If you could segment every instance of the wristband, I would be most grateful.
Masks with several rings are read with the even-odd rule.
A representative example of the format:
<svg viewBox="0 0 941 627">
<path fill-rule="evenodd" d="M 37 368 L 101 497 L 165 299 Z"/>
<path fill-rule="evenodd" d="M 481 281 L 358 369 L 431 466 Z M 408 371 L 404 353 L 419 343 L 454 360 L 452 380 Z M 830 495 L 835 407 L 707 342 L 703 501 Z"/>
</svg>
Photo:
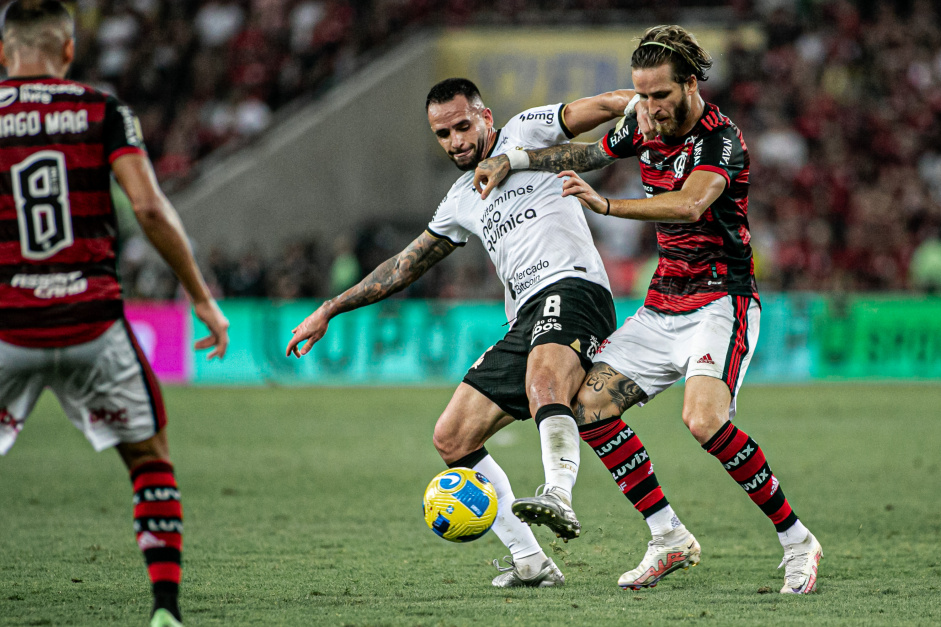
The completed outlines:
<svg viewBox="0 0 941 627">
<path fill-rule="evenodd" d="M 605 199 L 607 204 L 606 209 L 606 211 L 604 215 L 606 216 L 610 214 L 610 199 L 609 199 L 606 197 Z"/>
<path fill-rule="evenodd" d="M 624 110 L 624 116 L 629 117 L 635 115 L 635 108 L 638 103 L 643 99 L 639 94 L 635 94 L 635 96 L 631 99 L 627 105 Z"/>
<path fill-rule="evenodd" d="M 530 163 L 530 159 L 528 153 L 522 149 L 514 149 L 505 153 L 509 161 L 511 170 L 525 170 L 529 169 Z"/>
</svg>

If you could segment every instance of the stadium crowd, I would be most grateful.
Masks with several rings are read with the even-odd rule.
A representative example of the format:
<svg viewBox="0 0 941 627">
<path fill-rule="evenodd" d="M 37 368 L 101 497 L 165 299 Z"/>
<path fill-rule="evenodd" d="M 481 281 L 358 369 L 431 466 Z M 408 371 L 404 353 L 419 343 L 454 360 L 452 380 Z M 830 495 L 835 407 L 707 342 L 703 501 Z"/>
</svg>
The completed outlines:
<svg viewBox="0 0 941 627">
<path fill-rule="evenodd" d="M 729 19 L 762 23 L 766 43 L 761 49 L 734 48 L 726 56 L 728 71 L 721 86 L 705 83 L 702 91 L 741 127 L 752 154 L 751 226 L 761 289 L 876 291 L 941 287 L 941 16 L 932 0 L 848 1 L 737 0 L 727 3 Z M 80 60 L 72 77 L 109 86 L 137 109 L 160 180 L 171 190 L 189 180 L 205 155 L 233 150 L 265 129 L 279 112 L 317 96 L 415 29 L 434 24 L 461 25 L 498 17 L 513 23 L 605 22 L 639 6 L 663 22 L 674 18 L 678 2 L 628 2 L 616 0 L 508 0 L 495 9 L 483 1 L 378 0 L 359 2 L 342 0 L 78 0 Z M 383 226 L 369 224 L 347 240 L 292 243 L 275 260 L 229 250 L 200 251 L 221 296 L 322 297 L 355 280 L 382 260 L 370 246 L 383 241 Z M 609 220 L 597 234 L 617 295 L 644 288 L 656 250 L 651 226 L 623 221 L 614 228 Z M 410 288 L 408 295 L 485 297 L 501 295 L 493 273 L 475 262 L 461 268 L 460 288 L 434 275 Z M 129 296 L 172 297 L 175 287 L 131 241 L 123 258 Z M 607 195 L 641 194 L 636 167 L 626 163 L 604 172 L 602 188 Z M 717 2 L 682 2 L 712 8 Z M 378 251 L 397 251 L 398 240 Z"/>
</svg>

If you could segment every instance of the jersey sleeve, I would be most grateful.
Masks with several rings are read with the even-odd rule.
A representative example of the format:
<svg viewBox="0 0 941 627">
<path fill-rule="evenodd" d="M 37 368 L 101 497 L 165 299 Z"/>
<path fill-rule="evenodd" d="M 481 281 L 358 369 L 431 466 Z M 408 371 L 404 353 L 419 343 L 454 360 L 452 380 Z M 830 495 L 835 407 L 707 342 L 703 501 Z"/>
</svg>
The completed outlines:
<svg viewBox="0 0 941 627">
<path fill-rule="evenodd" d="M 452 244 L 458 246 L 465 245 L 471 233 L 457 222 L 458 209 L 458 195 L 454 187 L 450 192 L 441 201 L 426 229 L 429 234 L 439 239 L 446 239 Z"/>
<path fill-rule="evenodd" d="M 602 146 L 607 154 L 611 157 L 616 159 L 632 157 L 637 155 L 635 142 L 635 138 L 639 135 L 637 118 L 634 116 L 626 116 L 621 118 L 617 125 L 608 132 L 602 140 Z"/>
<path fill-rule="evenodd" d="M 131 108 L 113 96 L 108 96 L 106 101 L 103 132 L 103 141 L 105 153 L 110 164 L 119 157 L 133 153 L 146 154 L 140 123 Z"/>
<path fill-rule="evenodd" d="M 505 132 L 510 136 L 518 138 L 524 143 L 524 148 L 539 148 L 551 146 L 566 142 L 574 136 L 564 123 L 562 114 L 565 104 L 553 104 L 529 109 L 515 116 L 504 127 Z"/>
<path fill-rule="evenodd" d="M 746 154 L 742 143 L 734 127 L 728 126 L 697 140 L 693 150 L 693 170 L 704 170 L 716 173 L 725 178 L 727 188 L 731 183 L 746 166 Z"/>
</svg>

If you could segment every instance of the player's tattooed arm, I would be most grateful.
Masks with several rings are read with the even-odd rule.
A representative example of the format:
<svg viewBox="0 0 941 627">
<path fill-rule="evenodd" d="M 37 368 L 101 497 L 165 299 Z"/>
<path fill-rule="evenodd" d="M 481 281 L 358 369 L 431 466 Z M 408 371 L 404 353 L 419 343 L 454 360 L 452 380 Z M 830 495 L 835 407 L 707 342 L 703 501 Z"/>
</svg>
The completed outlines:
<svg viewBox="0 0 941 627">
<path fill-rule="evenodd" d="M 574 406 L 576 421 L 578 425 L 590 424 L 605 419 L 620 416 L 633 405 L 647 400 L 647 396 L 635 382 L 621 374 L 606 364 L 595 363 L 587 376 Z"/>
<path fill-rule="evenodd" d="M 324 303 L 292 331 L 293 335 L 286 349 L 286 356 L 293 354 L 297 357 L 307 354 L 326 332 L 330 319 L 339 314 L 380 301 L 410 285 L 434 265 L 455 250 L 456 246 L 447 240 L 434 237 L 426 231 L 401 252 L 383 263 L 356 285 L 334 298 Z"/>
<path fill-rule="evenodd" d="M 589 144 L 577 143 L 561 144 L 528 152 L 530 163 L 529 169 L 552 172 L 560 172 L 564 170 L 572 170 L 578 172 L 591 171 L 605 167 L 615 160 L 607 154 L 598 142 Z"/>
<path fill-rule="evenodd" d="M 593 144 L 581 143 L 563 144 L 535 150 L 525 151 L 530 161 L 527 169 L 551 172 L 560 172 L 566 170 L 573 170 L 579 172 L 591 171 L 605 167 L 615 160 L 606 153 L 599 142 Z M 504 154 L 482 160 L 475 170 L 473 185 L 480 194 L 482 199 L 486 199 L 494 188 L 501 184 L 512 170 L 508 156 Z"/>
<path fill-rule="evenodd" d="M 328 302 L 330 317 L 380 301 L 409 286 L 436 264 L 455 250 L 456 246 L 446 239 L 436 238 L 425 231 L 396 256 L 385 261 L 356 285 Z"/>
</svg>

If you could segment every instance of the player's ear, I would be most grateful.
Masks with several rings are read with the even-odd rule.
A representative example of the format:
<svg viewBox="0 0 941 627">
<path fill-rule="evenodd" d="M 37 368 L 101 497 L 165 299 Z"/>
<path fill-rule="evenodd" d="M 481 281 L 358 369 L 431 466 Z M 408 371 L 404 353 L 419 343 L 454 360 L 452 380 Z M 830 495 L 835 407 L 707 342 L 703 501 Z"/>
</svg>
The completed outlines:
<svg viewBox="0 0 941 627">
<path fill-rule="evenodd" d="M 694 75 L 690 75 L 686 82 L 687 93 L 690 95 L 694 94 L 698 88 L 698 78 Z"/>
<path fill-rule="evenodd" d="M 491 109 L 485 107 L 483 114 L 483 116 L 488 127 L 489 128 L 493 126 L 493 117 Z"/>
<path fill-rule="evenodd" d="M 0 43 L 0 63 L 3 67 L 7 67 L 9 62 L 7 58 L 6 52 L 6 48 L 1 40 Z"/>
<path fill-rule="evenodd" d="M 62 56 L 62 60 L 65 65 L 71 65 L 75 57 L 75 43 L 74 38 L 68 38 L 63 45 Z"/>
</svg>

